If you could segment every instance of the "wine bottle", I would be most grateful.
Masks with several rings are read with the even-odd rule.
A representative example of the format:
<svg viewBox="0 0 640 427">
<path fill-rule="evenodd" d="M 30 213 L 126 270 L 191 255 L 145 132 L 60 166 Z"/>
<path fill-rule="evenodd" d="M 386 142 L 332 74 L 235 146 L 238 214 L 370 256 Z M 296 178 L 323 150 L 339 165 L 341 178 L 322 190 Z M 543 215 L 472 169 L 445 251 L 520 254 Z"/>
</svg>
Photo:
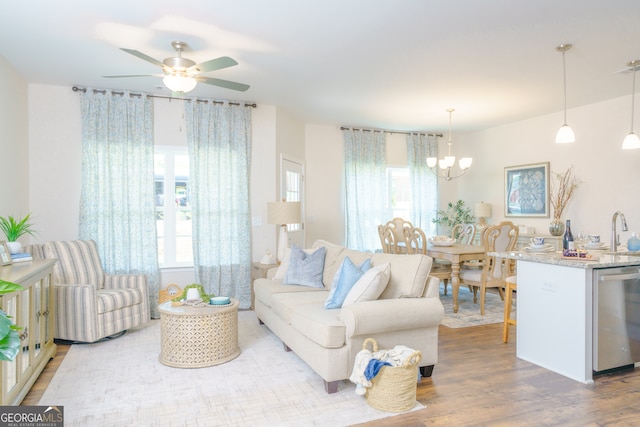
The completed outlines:
<svg viewBox="0 0 640 427">
<path fill-rule="evenodd" d="M 566 224 L 565 231 L 563 238 L 563 251 L 567 251 L 567 250 L 571 251 L 575 250 L 575 245 L 573 236 L 571 230 L 570 224 L 570 220 L 566 220 Z"/>
</svg>

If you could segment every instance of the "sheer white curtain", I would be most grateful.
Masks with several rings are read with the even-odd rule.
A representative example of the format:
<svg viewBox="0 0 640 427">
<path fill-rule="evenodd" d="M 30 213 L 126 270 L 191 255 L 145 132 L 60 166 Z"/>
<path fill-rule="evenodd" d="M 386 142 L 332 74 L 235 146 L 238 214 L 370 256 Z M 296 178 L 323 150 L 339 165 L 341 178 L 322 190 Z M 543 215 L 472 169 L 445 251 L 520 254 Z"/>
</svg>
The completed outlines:
<svg viewBox="0 0 640 427">
<path fill-rule="evenodd" d="M 386 137 L 383 131 L 343 129 L 345 157 L 345 190 L 346 246 L 352 249 L 364 251 L 373 251 L 380 247 L 380 240 L 378 235 L 377 226 L 386 222 L 387 188 L 385 154 L 385 145 Z"/>
<path fill-rule="evenodd" d="M 82 173 L 79 234 L 79 239 L 91 239 L 96 241 L 105 271 L 114 274 L 146 274 L 149 285 L 149 294 L 152 317 L 160 317 L 157 308 L 157 295 L 160 282 L 159 277 L 154 199 L 154 170 L 153 105 L 151 99 L 146 96 L 131 95 L 126 92 L 118 94 L 107 91 L 96 91 L 88 88 L 81 96 L 82 134 Z"/>
<path fill-rule="evenodd" d="M 431 221 L 435 218 L 437 210 L 438 188 L 437 178 L 429 169 L 426 163 L 426 157 L 437 157 L 437 141 L 435 136 L 411 133 L 407 137 L 407 153 L 411 191 L 411 222 L 417 227 L 421 228 L 428 236 L 437 234 L 436 229 L 436 225 Z"/>
<path fill-rule="evenodd" d="M 184 103 L 190 166 L 190 178 L 193 228 L 192 234 L 196 279 L 208 292 L 217 295 L 234 297 L 239 300 L 241 308 L 249 308 L 251 301 L 251 237 L 249 199 L 249 183 L 251 140 L 251 108 L 246 106 L 210 101 L 206 102 L 193 100 Z"/>
</svg>

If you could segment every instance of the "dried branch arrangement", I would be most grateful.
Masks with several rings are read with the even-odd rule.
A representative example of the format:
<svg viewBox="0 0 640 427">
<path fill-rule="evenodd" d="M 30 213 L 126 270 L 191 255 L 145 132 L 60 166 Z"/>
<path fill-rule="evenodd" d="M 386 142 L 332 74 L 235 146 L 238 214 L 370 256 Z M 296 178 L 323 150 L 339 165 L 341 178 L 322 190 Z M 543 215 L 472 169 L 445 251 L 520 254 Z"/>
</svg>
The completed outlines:
<svg viewBox="0 0 640 427">
<path fill-rule="evenodd" d="M 551 181 L 551 204 L 554 210 L 553 218 L 557 220 L 561 218 L 563 213 L 569 202 L 573 197 L 580 182 L 575 177 L 573 173 L 573 165 L 564 172 L 565 173 L 552 172 L 555 179 Z M 554 184 L 555 180 L 557 180 L 557 188 Z"/>
</svg>

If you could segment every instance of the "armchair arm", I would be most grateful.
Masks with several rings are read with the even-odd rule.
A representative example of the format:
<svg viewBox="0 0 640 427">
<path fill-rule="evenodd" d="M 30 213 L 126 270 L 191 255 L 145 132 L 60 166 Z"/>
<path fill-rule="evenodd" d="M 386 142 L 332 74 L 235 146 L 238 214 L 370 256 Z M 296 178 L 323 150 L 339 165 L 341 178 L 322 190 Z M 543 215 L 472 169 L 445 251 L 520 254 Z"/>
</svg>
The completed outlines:
<svg viewBox="0 0 640 427">
<path fill-rule="evenodd" d="M 97 330 L 97 306 L 96 289 L 93 285 L 87 284 L 65 284 L 53 283 L 53 289 L 55 302 L 54 305 L 57 312 L 55 316 L 56 326 L 56 338 L 70 339 L 69 337 L 74 335 L 79 328 L 91 330 Z M 89 325 L 86 329 L 83 325 Z M 82 340 L 82 338 L 76 338 Z"/>
<path fill-rule="evenodd" d="M 440 324 L 444 317 L 444 308 L 439 298 L 397 298 L 362 302 L 341 307 L 340 318 L 345 324 L 347 338 L 364 335 L 434 326 Z"/>
<path fill-rule="evenodd" d="M 104 289 L 110 289 L 135 288 L 146 291 L 147 287 L 147 279 L 144 274 L 116 275 L 105 274 Z"/>
</svg>

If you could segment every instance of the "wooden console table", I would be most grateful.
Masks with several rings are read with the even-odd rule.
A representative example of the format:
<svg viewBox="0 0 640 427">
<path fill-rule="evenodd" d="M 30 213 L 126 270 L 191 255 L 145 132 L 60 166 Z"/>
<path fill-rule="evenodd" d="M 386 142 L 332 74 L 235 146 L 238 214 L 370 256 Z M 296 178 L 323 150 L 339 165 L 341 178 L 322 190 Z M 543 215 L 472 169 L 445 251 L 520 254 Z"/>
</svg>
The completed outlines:
<svg viewBox="0 0 640 427">
<path fill-rule="evenodd" d="M 19 332 L 23 348 L 18 353 L 14 361 L 2 361 L 0 369 L 0 405 L 19 405 L 34 383 L 50 359 L 56 355 L 56 346 L 54 342 L 54 328 L 55 314 L 53 302 L 54 298 L 52 286 L 52 268 L 57 261 L 52 259 L 41 259 L 0 267 L 0 279 L 21 285 L 24 290 L 11 293 L 0 296 L 0 305 L 3 311 L 13 317 L 13 322 L 23 328 Z"/>
</svg>

